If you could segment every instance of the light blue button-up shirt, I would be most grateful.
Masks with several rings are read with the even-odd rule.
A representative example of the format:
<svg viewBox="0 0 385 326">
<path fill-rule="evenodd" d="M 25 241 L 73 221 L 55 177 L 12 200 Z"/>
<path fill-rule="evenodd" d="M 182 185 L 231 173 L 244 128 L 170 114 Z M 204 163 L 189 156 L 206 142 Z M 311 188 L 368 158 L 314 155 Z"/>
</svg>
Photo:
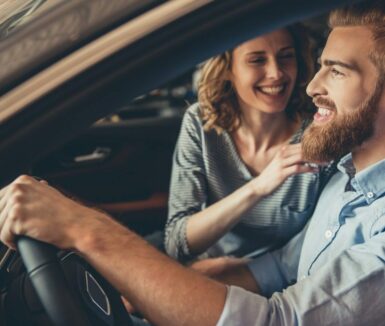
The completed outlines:
<svg viewBox="0 0 385 326">
<path fill-rule="evenodd" d="M 281 249 L 264 255 L 251 262 L 249 268 L 260 286 L 263 296 L 254 294 L 234 286 L 229 286 L 225 307 L 217 325 L 309 325 L 313 326 L 324 325 L 385 325 L 385 160 L 378 162 L 355 174 L 351 154 L 347 154 L 338 164 L 338 171 L 330 180 L 321 194 L 312 218 L 306 228 Z"/>
</svg>

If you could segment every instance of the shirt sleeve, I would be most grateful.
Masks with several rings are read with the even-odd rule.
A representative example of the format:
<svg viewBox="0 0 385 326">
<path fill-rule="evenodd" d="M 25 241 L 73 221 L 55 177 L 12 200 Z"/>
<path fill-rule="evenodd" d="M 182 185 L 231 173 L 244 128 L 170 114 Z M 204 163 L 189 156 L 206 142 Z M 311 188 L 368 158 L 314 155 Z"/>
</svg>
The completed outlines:
<svg viewBox="0 0 385 326">
<path fill-rule="evenodd" d="M 197 105 L 187 110 L 183 119 L 181 129 L 174 152 L 172 171 L 170 186 L 169 209 L 168 218 L 165 229 L 165 248 L 168 255 L 181 261 L 191 258 L 186 237 L 186 226 L 188 218 L 193 214 L 200 211 L 204 208 L 207 196 L 206 194 L 207 184 L 202 153 L 202 136 L 203 130 L 197 110 Z"/>
<path fill-rule="evenodd" d="M 294 237 L 283 247 L 272 252 L 269 252 L 255 259 L 248 263 L 248 266 L 253 276 L 258 282 L 259 287 L 263 296 L 270 297 L 274 292 L 281 291 L 290 285 L 296 282 L 297 278 L 299 261 L 303 243 L 307 228 L 307 224 L 303 230 Z"/>
<path fill-rule="evenodd" d="M 370 325 L 383 325 L 385 318 L 384 304 L 385 296 L 385 232 L 380 232 L 364 243 L 352 246 L 336 258 L 330 261 L 308 277 L 279 292 L 274 292 L 270 298 L 248 292 L 236 287 L 229 287 L 228 293 L 224 309 L 217 326 L 229 325 L 265 325 L 292 325 L 310 326 L 319 325 L 349 325 L 353 326 Z M 266 272 L 270 272 L 273 276 L 270 280 L 280 279 L 275 260 L 273 257 L 264 260 L 268 262 L 266 266 L 258 266 Z"/>
</svg>

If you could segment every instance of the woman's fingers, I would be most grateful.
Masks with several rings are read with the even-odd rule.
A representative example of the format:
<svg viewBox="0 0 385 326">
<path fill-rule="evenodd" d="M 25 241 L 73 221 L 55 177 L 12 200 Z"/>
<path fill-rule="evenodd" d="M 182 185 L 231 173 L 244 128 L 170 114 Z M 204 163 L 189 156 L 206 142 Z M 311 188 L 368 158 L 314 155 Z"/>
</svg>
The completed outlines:
<svg viewBox="0 0 385 326">
<path fill-rule="evenodd" d="M 310 164 L 306 161 L 303 160 L 301 144 L 290 144 L 282 147 L 271 162 L 269 164 L 254 181 L 257 191 L 260 195 L 264 196 L 268 195 L 284 182 L 289 176 L 296 174 L 312 172 L 318 172 L 318 167 Z"/>
<path fill-rule="evenodd" d="M 297 153 L 301 153 L 302 152 L 302 148 L 301 144 L 289 144 L 291 145 L 286 145 L 282 146 L 278 152 L 278 156 L 282 158 L 288 157 L 293 155 Z"/>
<path fill-rule="evenodd" d="M 281 164 L 283 172 L 283 176 L 286 178 L 292 175 L 297 174 L 312 172 L 318 172 L 319 170 L 318 166 L 317 165 L 309 164 L 309 162 L 304 160 L 301 148 L 299 151 L 296 149 L 292 151 L 290 155 L 283 159 L 282 160 Z"/>
<path fill-rule="evenodd" d="M 284 154 L 280 157 L 281 161 L 281 166 L 284 168 L 296 164 L 300 164 L 305 165 L 312 164 L 314 168 L 314 164 L 318 165 L 317 163 L 311 162 L 304 160 L 301 147 L 299 143 L 295 145 L 291 145 L 294 146 L 290 148 L 286 148 L 286 150 L 281 154 Z"/>
<path fill-rule="evenodd" d="M 318 167 L 314 167 L 309 165 L 305 163 L 306 164 L 294 164 L 287 167 L 283 169 L 283 176 L 285 179 L 290 176 L 292 175 L 313 172 L 318 172 Z"/>
<path fill-rule="evenodd" d="M 299 152 L 287 157 L 284 159 L 282 159 L 282 166 L 283 168 L 288 167 L 295 164 L 305 164 L 310 162 L 304 160 L 302 153 L 303 152 Z"/>
</svg>

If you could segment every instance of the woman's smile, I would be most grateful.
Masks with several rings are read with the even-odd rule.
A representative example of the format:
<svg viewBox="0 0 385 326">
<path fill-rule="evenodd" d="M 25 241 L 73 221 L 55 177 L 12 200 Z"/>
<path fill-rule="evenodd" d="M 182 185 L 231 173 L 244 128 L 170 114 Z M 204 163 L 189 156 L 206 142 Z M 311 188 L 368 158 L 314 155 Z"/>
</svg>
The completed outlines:
<svg viewBox="0 0 385 326">
<path fill-rule="evenodd" d="M 286 83 L 282 84 L 269 86 L 256 86 L 255 89 L 260 92 L 266 95 L 272 96 L 283 95 L 285 92 L 287 84 Z"/>
</svg>

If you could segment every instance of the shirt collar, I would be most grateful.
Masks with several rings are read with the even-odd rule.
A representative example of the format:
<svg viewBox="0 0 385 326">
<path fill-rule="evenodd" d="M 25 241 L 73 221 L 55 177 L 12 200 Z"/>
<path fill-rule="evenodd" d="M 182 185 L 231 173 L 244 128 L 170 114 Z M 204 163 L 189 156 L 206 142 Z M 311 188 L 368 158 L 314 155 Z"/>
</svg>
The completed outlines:
<svg viewBox="0 0 385 326">
<path fill-rule="evenodd" d="M 348 175 L 351 180 L 352 187 L 359 193 L 363 195 L 368 203 L 369 204 L 379 197 L 381 197 L 385 192 L 385 159 L 381 160 L 376 163 L 369 166 L 363 170 L 357 173 L 354 166 L 351 153 L 350 153 L 341 158 L 337 166 L 337 167 L 341 172 Z"/>
</svg>

